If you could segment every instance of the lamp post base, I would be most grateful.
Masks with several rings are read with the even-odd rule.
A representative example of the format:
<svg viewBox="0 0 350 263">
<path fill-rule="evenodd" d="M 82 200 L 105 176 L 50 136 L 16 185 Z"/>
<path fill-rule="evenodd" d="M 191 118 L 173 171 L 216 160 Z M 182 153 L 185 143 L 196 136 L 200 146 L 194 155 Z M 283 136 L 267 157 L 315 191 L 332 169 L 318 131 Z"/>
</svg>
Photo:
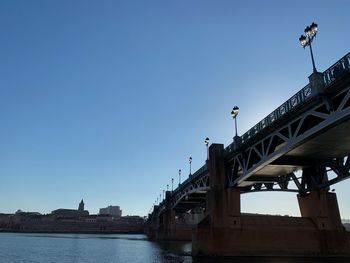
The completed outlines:
<svg viewBox="0 0 350 263">
<path fill-rule="evenodd" d="M 240 146 L 242 142 L 242 141 L 241 137 L 236 135 L 236 136 L 233 137 L 234 146 L 234 150 L 237 150 Z"/>
<path fill-rule="evenodd" d="M 314 72 L 308 77 L 309 79 L 310 84 L 313 91 L 313 94 L 318 94 L 323 93 L 323 89 L 325 84 L 324 81 L 323 73 L 319 72 Z"/>
</svg>

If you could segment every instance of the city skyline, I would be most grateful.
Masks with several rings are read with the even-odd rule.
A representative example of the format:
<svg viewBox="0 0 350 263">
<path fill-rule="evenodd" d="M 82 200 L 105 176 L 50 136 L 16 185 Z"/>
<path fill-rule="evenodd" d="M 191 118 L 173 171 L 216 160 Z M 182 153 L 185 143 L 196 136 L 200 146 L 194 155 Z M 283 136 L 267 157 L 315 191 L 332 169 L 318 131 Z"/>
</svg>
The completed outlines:
<svg viewBox="0 0 350 263">
<path fill-rule="evenodd" d="M 193 157 L 192 172 L 204 164 L 206 157 L 205 137 L 210 137 L 210 143 L 231 144 L 235 126 L 229 113 L 234 105 L 240 106 L 237 133 L 241 135 L 308 83 L 308 76 L 313 72 L 309 51 L 302 48 L 298 40 L 304 28 L 312 22 L 319 23 L 319 32 L 314 42 L 316 68 L 321 72 L 349 51 L 347 25 L 346 1 L 335 1 L 330 5 L 317 1 L 303 2 L 249 1 L 182 1 L 175 3 L 159 1 L 136 1 L 132 3 L 108 1 L 101 3 L 96 1 L 50 2 L 2 1 L 0 5 L 0 26 L 3 40 L 0 44 L 0 92 L 0 118 L 2 122 L 0 145 L 0 173 L 2 180 L 0 187 L 0 213 L 13 213 L 18 209 L 48 213 L 55 207 L 74 207 L 75 201 L 83 198 L 90 212 L 110 204 L 119 204 L 125 214 L 146 215 L 152 205 L 174 177 L 174 189 L 178 183 L 178 169 L 182 170 L 181 179 L 185 180 L 189 173 L 188 157 Z M 257 193 L 242 196 L 242 212 L 299 215 L 296 194 L 287 193 Z M 350 218 L 349 193 L 350 182 L 344 181 L 334 186 L 338 199 L 342 218 Z M 275 207 L 266 207 L 263 203 L 273 203 Z"/>
</svg>

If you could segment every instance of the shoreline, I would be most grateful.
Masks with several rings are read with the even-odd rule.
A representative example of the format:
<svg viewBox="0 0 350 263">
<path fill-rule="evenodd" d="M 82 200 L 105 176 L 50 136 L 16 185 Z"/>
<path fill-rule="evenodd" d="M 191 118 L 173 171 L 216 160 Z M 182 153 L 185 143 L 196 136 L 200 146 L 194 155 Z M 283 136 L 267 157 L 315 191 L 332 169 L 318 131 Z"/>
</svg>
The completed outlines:
<svg viewBox="0 0 350 263">
<path fill-rule="evenodd" d="M 24 230 L 6 229 L 0 229 L 0 233 L 29 233 L 52 234 L 146 234 L 142 231 L 83 231 L 85 230 L 79 231 L 59 231 L 31 230 Z"/>
</svg>

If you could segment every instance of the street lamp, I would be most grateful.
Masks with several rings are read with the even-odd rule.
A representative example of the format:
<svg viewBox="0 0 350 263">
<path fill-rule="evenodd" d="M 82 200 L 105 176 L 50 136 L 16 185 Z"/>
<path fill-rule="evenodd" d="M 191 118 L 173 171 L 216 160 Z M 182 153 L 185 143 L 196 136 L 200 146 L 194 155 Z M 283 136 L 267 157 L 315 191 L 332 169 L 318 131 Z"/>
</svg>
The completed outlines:
<svg viewBox="0 0 350 263">
<path fill-rule="evenodd" d="M 179 187 L 181 183 L 181 169 L 178 170 L 179 178 Z"/>
<path fill-rule="evenodd" d="M 231 112 L 231 115 L 235 122 L 235 134 L 236 138 L 238 136 L 237 131 L 237 123 L 236 118 L 239 112 L 239 107 L 235 106 L 234 106 Z"/>
<path fill-rule="evenodd" d="M 172 193 L 173 191 L 173 186 L 174 178 L 171 179 L 172 183 Z"/>
<path fill-rule="evenodd" d="M 167 184 L 167 192 L 169 189 L 169 184 Z"/>
<path fill-rule="evenodd" d="M 191 174 L 191 169 L 192 157 L 189 157 L 189 161 L 190 169 L 190 176 Z"/>
<path fill-rule="evenodd" d="M 208 147 L 210 139 L 207 137 L 204 142 L 206 146 L 207 150 L 207 160 L 209 160 L 209 151 Z"/>
<path fill-rule="evenodd" d="M 317 24 L 313 22 L 311 25 L 306 27 L 304 31 L 305 33 L 305 35 L 301 35 L 301 36 L 299 39 L 300 43 L 304 49 L 307 46 L 311 47 L 310 48 L 311 57 L 313 66 L 313 73 L 317 72 L 314 60 L 314 58 L 311 44 L 313 40 L 316 36 L 318 30 L 318 26 Z"/>
<path fill-rule="evenodd" d="M 163 201 L 165 197 L 165 190 L 163 190 Z"/>
</svg>

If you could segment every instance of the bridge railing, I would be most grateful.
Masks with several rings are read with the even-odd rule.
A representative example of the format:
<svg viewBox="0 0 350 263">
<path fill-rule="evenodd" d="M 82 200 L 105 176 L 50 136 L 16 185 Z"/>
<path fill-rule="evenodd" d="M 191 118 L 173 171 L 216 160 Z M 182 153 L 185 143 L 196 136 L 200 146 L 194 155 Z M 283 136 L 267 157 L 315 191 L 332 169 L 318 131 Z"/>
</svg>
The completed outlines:
<svg viewBox="0 0 350 263">
<path fill-rule="evenodd" d="M 298 106 L 302 105 L 308 101 L 316 95 L 310 84 L 308 84 L 289 99 L 285 102 L 263 119 L 241 136 L 241 140 L 242 144 L 248 141 L 252 138 L 262 130 L 271 125 L 287 113 L 289 113 L 296 109 Z M 348 53 L 325 71 L 323 73 L 325 88 L 331 84 L 342 72 L 350 70 L 350 53 Z M 235 148 L 233 143 L 232 143 L 224 149 L 225 154 L 233 152 Z"/>
<path fill-rule="evenodd" d="M 206 163 L 201 167 L 194 173 L 189 175 L 189 177 L 178 186 L 173 192 L 173 194 L 176 194 L 182 186 L 184 186 L 191 182 L 192 180 L 196 180 L 199 177 L 206 171 L 207 171 L 207 165 Z"/>
<path fill-rule="evenodd" d="M 270 126 L 275 123 L 278 119 L 282 118 L 284 115 L 293 111 L 299 106 L 304 104 L 316 95 L 310 84 L 308 84 L 304 87 L 285 102 L 263 119 L 241 136 L 242 143 L 246 143 L 258 134 L 262 130 Z M 347 53 L 344 57 L 339 60 L 326 70 L 323 72 L 324 90 L 334 81 L 345 72 L 350 72 L 350 53 Z M 195 173 L 191 175 L 173 191 L 173 195 L 180 191 L 182 187 L 184 187 L 192 181 L 198 179 L 208 168 L 206 162 L 202 167 L 198 169 Z M 224 149 L 225 154 L 228 154 L 234 151 L 234 142 Z M 162 210 L 165 206 L 165 199 L 157 206 L 157 211 Z"/>
<path fill-rule="evenodd" d="M 324 80 L 326 87 L 330 84 L 345 70 L 350 70 L 350 53 L 349 53 L 335 63 L 325 71 L 324 70 L 323 77 L 324 75 Z"/>
<path fill-rule="evenodd" d="M 182 187 L 186 186 L 188 184 L 193 180 L 195 180 L 200 177 L 203 173 L 207 171 L 207 164 L 205 163 L 202 167 L 197 170 L 194 174 L 190 174 L 188 178 L 184 181 L 173 191 L 172 195 L 176 195 L 177 193 L 177 192 L 181 191 Z M 155 213 L 159 213 L 165 209 L 166 204 L 166 200 L 164 198 L 164 200 L 160 202 L 157 206 L 157 208 L 152 212 Z"/>
</svg>

